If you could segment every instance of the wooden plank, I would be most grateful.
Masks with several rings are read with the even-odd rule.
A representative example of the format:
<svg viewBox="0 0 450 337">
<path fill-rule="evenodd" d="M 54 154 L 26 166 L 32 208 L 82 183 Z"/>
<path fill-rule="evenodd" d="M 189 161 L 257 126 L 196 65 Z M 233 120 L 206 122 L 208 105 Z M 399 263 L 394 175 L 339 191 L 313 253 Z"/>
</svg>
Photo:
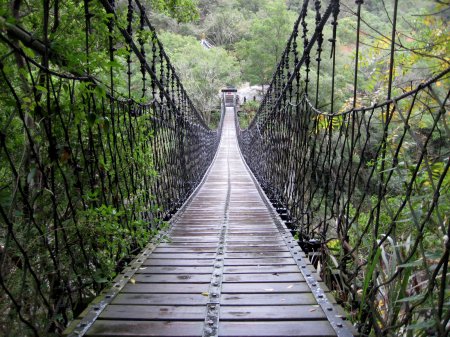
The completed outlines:
<svg viewBox="0 0 450 337">
<path fill-rule="evenodd" d="M 185 305 L 204 305 L 208 302 L 208 297 L 201 294 L 202 293 L 194 294 L 127 294 L 120 293 L 116 297 L 112 302 L 113 304 L 118 305 Z"/>
<path fill-rule="evenodd" d="M 104 310 L 100 316 L 100 319 L 119 320 L 197 320 L 204 320 L 206 308 L 202 306 L 147 306 L 125 305 L 109 305 Z"/>
<path fill-rule="evenodd" d="M 170 236 L 172 244 L 189 243 L 201 244 L 206 243 L 210 243 L 217 244 L 219 241 L 219 235 L 215 236 L 217 237 L 201 237 L 201 238 L 185 236 Z"/>
<path fill-rule="evenodd" d="M 250 282 L 304 282 L 305 280 L 300 272 L 295 273 L 266 273 L 248 274 L 242 273 L 244 274 L 225 274 L 223 277 L 223 281 L 228 283 L 233 282 L 243 283 Z"/>
<path fill-rule="evenodd" d="M 183 274 L 211 274 L 214 267 L 210 267 L 200 266 L 196 267 L 190 266 L 192 267 L 174 266 L 165 267 L 157 266 L 151 266 L 145 267 L 139 268 L 138 272 L 141 273 L 165 274 L 178 274 L 176 273 Z"/>
<path fill-rule="evenodd" d="M 282 322 L 219 322 L 219 331 L 222 336 L 233 337 L 289 337 L 322 336 L 320 337 L 336 336 L 335 332 L 328 321 L 320 321 Z"/>
<path fill-rule="evenodd" d="M 276 265 L 296 265 L 296 263 L 293 259 L 292 257 L 286 258 L 268 258 L 260 257 L 262 258 L 248 259 L 234 259 L 228 258 L 224 260 L 225 267 L 226 266 L 249 266 Z"/>
<path fill-rule="evenodd" d="M 266 265 L 256 266 L 253 265 L 249 266 L 224 266 L 224 273 L 228 274 L 237 273 L 291 273 L 295 273 L 299 271 L 299 268 L 295 265 Z"/>
<path fill-rule="evenodd" d="M 154 251 L 154 253 L 213 253 L 217 250 L 217 246 L 209 247 L 182 247 L 162 246 L 158 246 Z"/>
<path fill-rule="evenodd" d="M 291 305 L 287 306 L 221 306 L 220 311 L 220 321 L 232 320 L 235 321 L 243 320 L 252 321 L 260 320 L 264 321 L 293 320 L 299 321 L 302 320 L 323 320 L 327 318 L 319 305 Z"/>
<path fill-rule="evenodd" d="M 195 229 L 192 229 L 188 230 L 182 230 L 184 231 L 179 230 L 175 230 L 171 232 L 171 235 L 179 237 L 180 236 L 199 237 L 206 237 L 210 236 L 212 237 L 216 237 L 220 236 L 220 229 L 219 229 L 212 231 L 199 231 Z"/>
<path fill-rule="evenodd" d="M 224 283 L 222 287 L 222 293 L 292 293 L 309 292 L 311 291 L 309 287 L 306 282 L 285 282 L 283 283 L 279 282 L 277 283 Z"/>
<path fill-rule="evenodd" d="M 149 293 L 147 294 L 156 293 L 162 294 L 165 293 L 171 294 L 180 293 L 187 293 L 185 294 L 193 293 L 197 294 L 207 292 L 209 288 L 209 283 L 186 283 L 181 286 L 179 284 L 153 283 L 137 283 L 133 284 L 129 283 L 123 288 L 122 293 Z"/>
<path fill-rule="evenodd" d="M 262 231 L 257 228 L 241 227 L 243 228 L 230 228 L 228 231 L 228 235 L 231 236 L 237 236 L 244 235 L 258 237 L 266 236 L 270 237 L 274 236 L 278 236 L 280 235 L 278 230 L 274 227 L 265 231 Z"/>
<path fill-rule="evenodd" d="M 135 274 L 134 278 L 136 282 L 143 283 L 184 283 L 206 283 L 211 281 L 211 275 L 207 274 Z"/>
<path fill-rule="evenodd" d="M 255 243 L 264 244 L 269 242 L 272 243 L 277 244 L 284 243 L 283 239 L 276 236 L 270 237 L 261 237 L 249 236 L 241 235 L 237 235 L 235 236 L 228 236 L 227 241 L 228 244 L 233 244 L 241 242 L 244 243 Z"/>
<path fill-rule="evenodd" d="M 231 259 L 250 259 L 262 257 L 269 257 L 286 258 L 291 257 L 291 253 L 287 251 L 286 252 L 268 251 L 257 251 L 255 252 L 245 252 L 237 253 L 227 252 L 225 256 L 226 259 L 230 258 Z"/>
<path fill-rule="evenodd" d="M 265 251 L 283 251 L 287 252 L 289 251 L 285 244 L 281 243 L 277 244 L 247 244 L 239 243 L 229 244 L 227 241 L 227 251 L 230 252 L 244 252 Z"/>
<path fill-rule="evenodd" d="M 215 248 L 217 247 L 217 243 L 208 243 L 188 242 L 163 242 L 165 243 L 160 243 L 158 247 L 161 248 L 167 247 L 178 248 L 187 248 L 192 249 L 197 248 L 199 252 L 200 250 L 204 248 Z"/>
<path fill-rule="evenodd" d="M 175 252 L 177 253 L 169 252 L 162 252 L 158 253 L 153 253 L 148 257 L 151 259 L 205 259 L 211 259 L 215 258 L 216 254 L 212 252 L 197 253 L 187 252 Z"/>
<path fill-rule="evenodd" d="M 214 260 L 212 259 L 159 259 L 152 257 L 145 260 L 142 265 L 145 266 L 165 266 L 167 267 L 172 266 L 213 266 L 214 264 Z"/>
<path fill-rule="evenodd" d="M 173 321 L 163 322 L 141 321 L 119 321 L 97 320 L 86 336 L 91 337 L 104 336 L 113 337 L 121 336 L 148 337 L 152 336 L 163 337 L 197 337 L 202 335 L 203 325 L 203 321 L 199 322 L 181 322 Z"/>
<path fill-rule="evenodd" d="M 221 301 L 223 305 L 268 305 L 310 305 L 317 304 L 312 294 L 313 293 L 266 293 L 264 294 L 222 294 Z"/>
</svg>

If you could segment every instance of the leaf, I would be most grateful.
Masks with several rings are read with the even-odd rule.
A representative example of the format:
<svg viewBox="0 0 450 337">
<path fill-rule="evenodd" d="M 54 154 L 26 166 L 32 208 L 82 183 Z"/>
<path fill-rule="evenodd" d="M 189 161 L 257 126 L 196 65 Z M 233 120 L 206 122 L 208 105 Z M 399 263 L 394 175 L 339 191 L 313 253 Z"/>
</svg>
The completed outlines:
<svg viewBox="0 0 450 337">
<path fill-rule="evenodd" d="M 121 66 L 121 64 L 119 62 L 115 61 L 110 61 L 106 63 L 107 68 L 108 67 L 115 68 L 120 68 Z"/>
<path fill-rule="evenodd" d="M 11 202 L 11 194 L 8 188 L 4 187 L 2 188 L 0 188 L 0 203 L 3 204 L 7 204 Z"/>
<path fill-rule="evenodd" d="M 368 266 L 365 277 L 363 287 L 363 292 L 361 300 L 361 303 L 364 303 L 365 301 L 369 285 L 370 282 L 373 276 L 373 273 L 381 255 L 381 249 L 378 247 L 375 253 L 375 255 L 373 259 L 371 264 Z M 361 319 L 362 311 L 362 307 L 361 305 L 359 315 L 359 319 Z"/>
<path fill-rule="evenodd" d="M 401 264 L 397 267 L 401 268 L 405 268 L 421 266 L 422 265 L 422 261 L 418 260 L 417 261 L 409 262 L 410 263 Z"/>
<path fill-rule="evenodd" d="M 100 97 L 106 97 L 106 91 L 105 87 L 101 85 L 97 85 L 94 90 L 95 94 L 99 96 Z"/>
<path fill-rule="evenodd" d="M 135 278 L 131 278 L 130 281 L 130 283 L 135 284 L 136 282 Z"/>
<path fill-rule="evenodd" d="M 418 294 L 420 295 L 416 295 L 408 297 L 403 298 L 396 301 L 397 302 L 405 303 L 406 302 L 412 302 L 422 300 L 424 298 L 424 294 Z"/>
<path fill-rule="evenodd" d="M 97 278 L 96 276 L 95 281 L 97 283 L 101 283 L 99 284 L 103 283 L 107 283 L 108 281 L 109 280 L 103 277 L 99 277 Z"/>
<path fill-rule="evenodd" d="M 20 44 L 22 49 L 25 55 L 30 58 L 34 58 L 35 56 L 35 54 L 33 50 L 25 46 L 21 43 Z"/>
<path fill-rule="evenodd" d="M 202 292 L 201 295 L 204 296 L 209 296 L 209 292 Z"/>
<path fill-rule="evenodd" d="M 47 88 L 44 87 L 39 85 L 35 85 L 36 90 L 40 91 L 44 93 L 47 93 Z"/>
<path fill-rule="evenodd" d="M 425 329 L 433 327 L 435 324 L 434 318 L 429 320 L 425 321 L 407 326 L 407 330 L 412 330 Z"/>
</svg>

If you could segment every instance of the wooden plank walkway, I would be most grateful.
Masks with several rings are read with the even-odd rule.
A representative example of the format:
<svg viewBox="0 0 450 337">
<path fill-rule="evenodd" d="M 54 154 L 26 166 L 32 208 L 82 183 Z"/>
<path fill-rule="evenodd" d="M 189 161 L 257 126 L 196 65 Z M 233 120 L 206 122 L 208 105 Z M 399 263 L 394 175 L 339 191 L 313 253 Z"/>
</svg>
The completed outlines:
<svg viewBox="0 0 450 337">
<path fill-rule="evenodd" d="M 322 284 L 318 282 L 311 265 L 257 187 L 240 155 L 236 137 L 233 108 L 227 108 L 219 150 L 207 177 L 173 224 L 168 241 L 148 248 L 116 282 L 115 286 L 106 294 L 104 299 L 94 305 L 71 335 L 75 336 L 320 336 L 351 336 L 351 331 L 341 318 Z"/>
</svg>

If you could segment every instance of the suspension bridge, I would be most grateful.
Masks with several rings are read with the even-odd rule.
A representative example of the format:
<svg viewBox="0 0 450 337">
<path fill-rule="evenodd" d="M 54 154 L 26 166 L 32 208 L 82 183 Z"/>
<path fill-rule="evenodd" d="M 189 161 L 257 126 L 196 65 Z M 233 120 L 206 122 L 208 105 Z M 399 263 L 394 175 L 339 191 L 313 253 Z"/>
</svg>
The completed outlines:
<svg viewBox="0 0 450 337">
<path fill-rule="evenodd" d="M 0 42 L 7 51 L 0 63 L 5 116 L 0 119 L 0 149 L 2 184 L 0 188 L 0 264 L 1 308 L 0 333 L 6 336 L 335 336 L 413 334 L 444 336 L 449 332 L 448 288 L 449 228 L 449 170 L 448 86 L 449 67 L 399 93 L 394 84 L 396 38 L 397 0 L 393 8 L 386 95 L 381 102 L 368 102 L 359 88 L 359 64 L 363 1 L 356 1 L 354 10 L 356 51 L 350 100 L 341 101 L 336 56 L 340 1 L 305 1 L 257 114 L 245 131 L 240 126 L 236 107 L 222 100 L 220 127 L 211 130 L 190 100 L 140 1 L 80 1 L 85 27 L 71 58 L 51 39 L 67 17 L 58 16 L 61 4 L 44 2 L 42 13 L 43 29 L 39 38 L 15 22 L 2 17 Z M 104 58 L 97 64 L 99 46 L 103 48 Z M 309 11 L 316 13 L 313 22 L 308 18 Z"/>
</svg>

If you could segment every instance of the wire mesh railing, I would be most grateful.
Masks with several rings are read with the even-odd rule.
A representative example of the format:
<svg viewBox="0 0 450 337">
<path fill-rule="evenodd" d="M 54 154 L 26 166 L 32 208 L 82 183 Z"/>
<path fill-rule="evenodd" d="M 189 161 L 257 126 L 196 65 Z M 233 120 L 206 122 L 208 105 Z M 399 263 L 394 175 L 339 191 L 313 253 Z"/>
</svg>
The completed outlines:
<svg viewBox="0 0 450 337">
<path fill-rule="evenodd" d="M 159 231 L 165 228 L 166 222 L 183 203 L 201 180 L 214 156 L 219 140 L 220 130 L 210 130 L 193 106 L 145 13 L 145 7 L 137 0 L 123 2 L 86 0 L 75 2 L 47 1 L 21 6 L 19 1 L 1 18 L 0 47 L 0 108 L 0 271 L 0 336 L 47 336 L 60 334 L 69 321 L 79 314 L 95 296 L 129 260 L 140 249 Z"/>
<path fill-rule="evenodd" d="M 257 114 L 247 130 L 239 130 L 239 143 L 247 163 L 272 201 L 341 303 L 348 311 L 348 316 L 358 327 L 362 335 L 445 336 L 449 328 L 448 284 L 450 191 L 449 166 L 449 67 L 426 81 L 411 83 L 407 89 L 394 83 L 395 63 L 397 1 L 392 16 L 392 35 L 389 46 L 390 59 L 385 65 L 386 95 L 380 103 L 374 103 L 364 97 L 365 93 L 359 83 L 366 79 L 359 72 L 363 2 L 357 0 L 353 14 L 356 48 L 352 83 L 343 85 L 339 81 L 339 72 L 344 70 L 338 63 L 338 19 L 341 9 L 340 1 L 332 0 L 323 7 L 320 1 L 305 1 L 286 48 Z"/>
</svg>

